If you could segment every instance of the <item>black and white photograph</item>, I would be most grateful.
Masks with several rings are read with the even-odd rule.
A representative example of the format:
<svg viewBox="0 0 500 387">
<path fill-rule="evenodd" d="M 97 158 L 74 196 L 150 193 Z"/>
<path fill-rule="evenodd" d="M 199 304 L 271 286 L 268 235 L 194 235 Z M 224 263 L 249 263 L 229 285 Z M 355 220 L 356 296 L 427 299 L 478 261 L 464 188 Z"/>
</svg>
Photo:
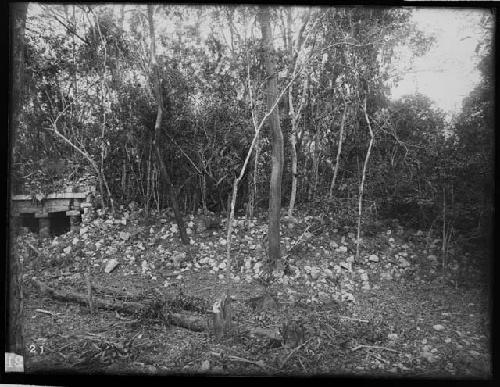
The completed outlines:
<svg viewBox="0 0 500 387">
<path fill-rule="evenodd" d="M 9 8 L 9 91 L 6 195 L 5 378 L 43 375 L 155 376 L 310 376 L 358 378 L 492 380 L 495 116 L 495 48 L 496 9 L 475 5 L 344 5 L 116 3 L 41 3 L 10 3 Z"/>
</svg>

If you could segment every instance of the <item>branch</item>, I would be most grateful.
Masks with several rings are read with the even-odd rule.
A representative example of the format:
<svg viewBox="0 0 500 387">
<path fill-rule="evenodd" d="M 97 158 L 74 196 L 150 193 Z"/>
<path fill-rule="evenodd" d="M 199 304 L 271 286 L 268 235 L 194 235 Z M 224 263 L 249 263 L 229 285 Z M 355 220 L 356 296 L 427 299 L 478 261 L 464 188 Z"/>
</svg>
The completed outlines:
<svg viewBox="0 0 500 387">
<path fill-rule="evenodd" d="M 352 349 L 352 351 L 355 351 L 362 348 L 375 349 L 379 349 L 388 351 L 396 353 L 400 353 L 399 351 L 391 349 L 386 347 L 378 346 L 360 345 L 358 345 L 358 346 Z"/>
<path fill-rule="evenodd" d="M 76 25 L 75 28 L 74 28 L 70 26 L 61 20 L 59 18 L 50 7 L 42 7 L 46 10 L 49 10 L 49 13 L 51 13 L 54 19 L 62 25 L 66 30 L 68 32 L 80 39 L 81 41 L 90 46 L 91 45 L 89 41 L 79 35 L 76 31 Z"/>
<path fill-rule="evenodd" d="M 188 160 L 193 166 L 196 170 L 199 175 L 202 175 L 203 173 L 192 160 L 185 152 L 169 134 L 165 132 L 166 136 L 178 147 L 181 152 Z M 207 172 L 208 175 L 208 171 L 206 171 L 206 168 L 202 168 Z"/>
<path fill-rule="evenodd" d="M 83 150 L 77 146 L 61 133 L 59 131 L 57 128 L 57 122 L 59 119 L 63 114 L 67 108 L 66 108 L 61 112 L 60 112 L 52 124 L 52 128 L 46 128 L 44 129 L 54 133 L 65 142 L 85 157 L 96 171 L 99 174 L 99 170 L 97 165 L 95 162 L 88 153 Z"/>
</svg>

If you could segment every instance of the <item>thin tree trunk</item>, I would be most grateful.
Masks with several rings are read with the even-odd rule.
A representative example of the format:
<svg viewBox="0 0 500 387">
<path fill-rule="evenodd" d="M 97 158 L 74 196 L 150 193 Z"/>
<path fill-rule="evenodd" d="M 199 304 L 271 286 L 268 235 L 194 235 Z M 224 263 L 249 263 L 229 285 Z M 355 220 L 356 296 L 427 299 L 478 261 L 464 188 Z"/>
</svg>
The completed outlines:
<svg viewBox="0 0 500 387">
<path fill-rule="evenodd" d="M 338 172 L 341 153 L 343 139 L 343 135 L 345 123 L 346 114 L 347 110 L 347 102 L 345 101 L 343 114 L 341 124 L 339 136 L 337 154 L 336 159 L 336 163 L 334 169 L 334 173 L 330 187 L 329 194 L 330 199 L 333 198 L 333 193 L 336 180 Z"/>
<path fill-rule="evenodd" d="M 445 270 L 446 266 L 446 241 L 447 237 L 446 232 L 446 191 L 444 185 L 443 187 L 443 212 L 442 219 L 443 217 L 442 234 L 442 267 L 443 271 Z"/>
<path fill-rule="evenodd" d="M 372 130 L 370 121 L 367 113 L 366 104 L 366 97 L 365 95 L 363 110 L 364 108 L 364 113 L 366 122 L 368 126 L 370 134 L 370 140 L 363 167 L 362 176 L 359 191 L 358 214 L 357 234 L 356 245 L 356 261 L 360 262 L 359 261 L 360 232 L 361 228 L 362 203 L 363 195 L 364 185 L 366 174 L 367 167 L 374 139 L 373 131 Z"/>
<path fill-rule="evenodd" d="M 8 291 L 8 298 L 7 339 L 6 348 L 8 352 L 23 356 L 24 352 L 23 319 L 23 309 L 22 264 L 19 253 L 12 249 L 14 244 L 15 232 L 13 225 L 13 219 L 11 219 L 11 226 L 9 235 L 10 241 L 11 254 L 8 260 L 8 271 L 7 276 L 9 284 Z M 23 74 L 24 70 L 24 41 L 26 18 L 28 3 L 17 3 L 12 5 L 12 28 L 11 32 L 12 62 L 13 75 L 12 82 L 12 92 L 13 102 L 11 114 L 12 125 L 11 130 L 14 139 L 21 123 L 22 107 Z M 11 144 L 11 156 L 10 161 L 14 161 L 15 153 L 15 139 Z"/>
<path fill-rule="evenodd" d="M 296 199 L 297 185 L 297 153 L 296 146 L 297 142 L 296 137 L 296 128 L 294 128 L 295 124 L 292 124 L 292 132 L 290 137 L 291 155 L 292 160 L 291 161 L 291 165 L 292 181 L 289 206 L 288 211 L 288 217 L 292 217 Z"/>
<path fill-rule="evenodd" d="M 202 182 L 201 180 L 202 205 L 203 213 L 206 214 L 207 214 L 208 211 L 206 201 L 206 177 L 205 173 L 204 173 L 201 178 Z"/>
<path fill-rule="evenodd" d="M 306 94 L 308 86 L 308 78 L 306 76 L 303 82 L 303 88 L 301 100 L 296 112 L 294 108 L 292 92 L 289 89 L 289 113 L 291 117 L 292 131 L 290 138 L 292 162 L 291 164 L 292 182 L 288 212 L 288 216 L 292 216 L 295 205 L 297 189 L 298 175 L 298 162 L 297 147 L 298 125 L 302 110 L 305 105 Z"/>
<path fill-rule="evenodd" d="M 269 244 L 269 268 L 275 268 L 280 256 L 280 220 L 281 198 L 281 186 L 284 156 L 283 134 L 281 133 L 279 114 L 278 108 L 273 108 L 273 104 L 276 99 L 277 93 L 277 85 L 276 66 L 273 51 L 273 40 L 270 22 L 270 15 L 268 7 L 261 7 L 259 14 L 265 54 L 265 65 L 268 78 L 267 85 L 267 104 L 268 108 L 272 113 L 269 118 L 269 122 L 271 127 L 273 140 L 272 159 L 272 168 L 270 182 L 269 224 L 268 234 Z"/>
<path fill-rule="evenodd" d="M 309 196 L 309 201 L 311 201 L 315 198 L 318 181 L 319 164 L 320 154 L 319 139 L 320 135 L 320 131 L 318 128 L 314 137 L 314 141 L 313 162 L 313 179 L 312 183 L 310 187 Z"/>
<path fill-rule="evenodd" d="M 160 132 L 163 113 L 163 99 L 160 87 L 160 81 L 156 59 L 155 44 L 155 34 L 153 16 L 153 5 L 148 4 L 148 18 L 150 31 L 151 49 L 151 64 L 154 82 L 154 88 L 158 106 L 157 110 L 157 114 L 155 122 L 154 142 L 154 146 L 162 177 L 166 184 L 167 192 L 172 202 L 172 206 L 183 245 L 189 245 L 189 239 L 187 235 L 184 222 L 178 205 L 177 194 L 173 186 L 164 161 L 161 155 L 159 143 L 160 137 Z"/>
<path fill-rule="evenodd" d="M 293 89 L 289 88 L 288 99 L 288 110 L 291 121 L 292 128 L 290 137 L 291 153 L 292 160 L 291 165 L 292 182 L 288 212 L 288 216 L 292 216 L 295 205 L 297 190 L 297 183 L 298 179 L 297 172 L 297 163 L 297 145 L 298 125 L 301 115 L 301 111 L 305 105 L 306 95 L 308 88 L 308 77 L 304 77 L 302 94 L 301 99 L 296 112 L 293 103 Z M 288 51 L 290 63 L 289 72 L 291 72 L 292 67 L 295 74 L 298 62 L 298 56 L 303 46 L 304 42 L 303 33 L 311 14 L 311 10 L 307 13 L 305 22 L 304 22 L 299 31 L 296 44 L 296 52 L 294 55 L 294 49 L 292 41 L 292 11 L 290 7 L 287 11 L 287 25 Z"/>
</svg>

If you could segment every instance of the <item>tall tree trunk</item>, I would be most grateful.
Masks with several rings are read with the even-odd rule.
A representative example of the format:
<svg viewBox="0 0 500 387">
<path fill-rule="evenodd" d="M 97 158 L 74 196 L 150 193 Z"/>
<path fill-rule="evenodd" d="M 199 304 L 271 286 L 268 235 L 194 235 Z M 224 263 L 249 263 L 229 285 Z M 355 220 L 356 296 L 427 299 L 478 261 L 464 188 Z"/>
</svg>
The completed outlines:
<svg viewBox="0 0 500 387">
<path fill-rule="evenodd" d="M 305 105 L 306 94 L 308 86 L 308 78 L 305 76 L 303 83 L 303 90 L 300 104 L 295 112 L 293 101 L 293 97 L 290 88 L 289 93 L 289 113 L 291 117 L 291 133 L 290 137 L 291 153 L 291 164 L 292 182 L 288 212 L 288 216 L 292 217 L 296 199 L 298 176 L 298 165 L 297 142 L 299 122 L 302 110 Z"/>
<path fill-rule="evenodd" d="M 265 56 L 265 65 L 268 78 L 267 85 L 267 108 L 273 112 L 269 117 L 269 122 L 271 127 L 273 144 L 272 151 L 272 167 L 270 183 L 269 224 L 268 232 L 270 269 L 276 267 L 280 254 L 280 220 L 281 198 L 281 186 L 284 156 L 284 151 L 283 136 L 280 126 L 279 111 L 277 105 L 273 110 L 273 106 L 277 96 L 277 85 L 276 66 L 273 51 L 273 40 L 270 22 L 270 15 L 268 7 L 261 7 L 259 13 Z"/>
<path fill-rule="evenodd" d="M 148 18 L 149 24 L 151 45 L 150 49 L 151 57 L 151 63 L 154 86 L 154 90 L 158 105 L 155 123 L 154 140 L 154 145 L 155 151 L 160 168 L 160 172 L 163 179 L 166 184 L 167 192 L 172 202 L 172 206 L 178 227 L 181 239 L 183 244 L 188 245 L 189 241 L 182 215 L 178 206 L 177 193 L 173 186 L 172 182 L 161 154 L 159 143 L 160 137 L 160 132 L 163 113 L 163 98 L 160 86 L 160 81 L 155 49 L 155 33 L 153 17 L 153 5 L 148 4 Z"/>
<path fill-rule="evenodd" d="M 255 207 L 257 200 L 257 192 L 258 170 L 258 162 L 260 154 L 259 140 L 259 136 L 257 136 L 255 146 L 254 160 L 254 165 L 252 173 L 249 177 L 249 188 L 248 199 L 247 214 L 249 219 L 253 219 L 255 211 Z"/>
<path fill-rule="evenodd" d="M 300 100 L 296 110 L 293 101 L 293 88 L 290 87 L 288 95 L 288 111 L 291 121 L 291 133 L 290 137 L 291 153 L 291 167 L 292 181 L 289 205 L 288 212 L 288 216 L 292 216 L 295 205 L 297 189 L 297 182 L 298 178 L 297 173 L 297 147 L 298 127 L 302 110 L 305 104 L 306 95 L 308 88 L 308 77 L 304 77 L 302 95 L 300 96 Z M 289 73 L 296 73 L 299 53 L 303 47 L 304 41 L 303 33 L 311 15 L 311 10 L 306 15 L 306 19 L 299 30 L 296 43 L 296 53 L 294 53 L 294 46 L 292 40 L 292 8 L 287 8 L 287 27 L 286 31 L 289 48 L 287 49 L 290 62 Z"/>
<path fill-rule="evenodd" d="M 370 136 L 369 146 L 366 155 L 363 167 L 361 182 L 359 188 L 358 211 L 357 233 L 356 246 L 356 261 L 359 262 L 359 254 L 360 238 L 361 224 L 362 208 L 362 204 L 366 174 L 368 164 L 374 139 L 374 136 L 369 118 L 367 112 L 366 101 L 366 97 L 365 95 L 363 108 L 366 122 L 369 130 Z"/>
<path fill-rule="evenodd" d="M 336 159 L 336 163 L 334 168 L 334 172 L 329 192 L 329 198 L 332 199 L 333 197 L 333 193 L 336 180 L 338 173 L 340 159 L 342 146 L 345 121 L 347 110 L 347 103 L 345 100 L 344 106 L 344 110 L 341 123 L 339 136 L 337 154 Z"/>
<path fill-rule="evenodd" d="M 22 265 L 19 254 L 13 250 L 15 234 L 14 219 L 11 219 L 9 232 L 10 242 L 10 256 L 7 277 L 9 282 L 8 295 L 8 301 L 7 342 L 6 348 L 8 352 L 23 356 L 24 352 L 23 323 L 23 299 L 22 276 Z M 11 132 L 12 136 L 10 161 L 13 162 L 15 155 L 15 135 L 20 125 L 22 112 L 22 98 L 24 63 L 24 35 L 28 3 L 16 3 L 12 5 L 11 23 L 12 27 L 11 35 L 12 59 L 11 65 L 12 71 L 12 91 L 13 103 L 11 113 Z"/>
<path fill-rule="evenodd" d="M 292 181 L 290 197 L 288 212 L 288 216 L 292 217 L 296 199 L 297 185 L 297 153 L 296 146 L 297 142 L 294 124 L 292 124 L 292 132 L 290 136 L 291 156 L 291 165 Z"/>
<path fill-rule="evenodd" d="M 319 176 L 318 175 L 319 169 L 320 149 L 319 145 L 320 135 L 320 129 L 316 127 L 316 133 L 314 137 L 314 148 L 312 162 L 313 162 L 312 167 L 312 174 L 313 172 L 312 180 L 312 184 L 310 185 L 309 196 L 309 201 L 313 201 L 315 197 L 318 181 Z"/>
</svg>

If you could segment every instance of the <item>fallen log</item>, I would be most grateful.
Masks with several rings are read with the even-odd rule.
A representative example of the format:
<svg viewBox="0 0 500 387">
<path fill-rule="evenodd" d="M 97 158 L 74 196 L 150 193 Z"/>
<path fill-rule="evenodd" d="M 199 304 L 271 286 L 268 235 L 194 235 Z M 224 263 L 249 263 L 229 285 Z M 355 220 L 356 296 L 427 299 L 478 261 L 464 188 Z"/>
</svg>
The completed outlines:
<svg viewBox="0 0 500 387">
<path fill-rule="evenodd" d="M 165 303 L 161 314 L 163 319 L 170 324 L 188 329 L 194 331 L 205 331 L 207 328 L 206 320 L 202 317 L 186 314 L 188 313 L 175 313 L 168 310 L 167 303 Z M 113 301 L 95 297 L 93 299 L 94 306 L 101 309 L 111 310 L 127 314 L 140 315 L 148 312 L 149 305 L 136 302 L 113 300 Z M 88 305 L 88 300 L 87 296 L 76 292 L 56 290 L 36 279 L 31 279 L 35 286 L 39 289 L 41 293 L 47 295 L 56 300 L 68 302 L 72 302 L 83 305 Z"/>
<path fill-rule="evenodd" d="M 187 329 L 196 332 L 209 331 L 213 330 L 213 323 L 209 324 L 206 316 L 200 316 L 182 312 L 172 312 L 168 306 L 168 301 L 162 301 L 162 307 L 154 310 L 160 314 L 156 316 L 169 324 Z M 95 308 L 109 310 L 131 315 L 151 315 L 150 304 L 128 301 L 122 301 L 117 299 L 109 300 L 94 296 L 92 301 Z M 71 291 L 57 290 L 34 278 L 30 280 L 42 293 L 56 300 L 67 302 L 73 302 L 82 305 L 88 306 L 88 300 L 87 295 Z M 248 329 L 243 328 L 240 332 L 247 335 L 251 338 L 259 337 L 274 341 L 282 341 L 282 337 L 279 331 L 272 329 L 267 329 L 255 327 Z M 159 296 L 162 294 L 157 290 Z"/>
<path fill-rule="evenodd" d="M 56 290 L 36 279 L 32 279 L 32 281 L 41 292 L 43 294 L 47 295 L 56 300 L 74 302 L 83 305 L 88 305 L 88 300 L 87 296 L 76 292 Z M 146 310 L 146 306 L 136 302 L 118 301 L 112 301 L 99 298 L 95 298 L 95 306 L 102 309 L 111 310 L 129 314 L 135 314 L 143 312 Z"/>
</svg>

